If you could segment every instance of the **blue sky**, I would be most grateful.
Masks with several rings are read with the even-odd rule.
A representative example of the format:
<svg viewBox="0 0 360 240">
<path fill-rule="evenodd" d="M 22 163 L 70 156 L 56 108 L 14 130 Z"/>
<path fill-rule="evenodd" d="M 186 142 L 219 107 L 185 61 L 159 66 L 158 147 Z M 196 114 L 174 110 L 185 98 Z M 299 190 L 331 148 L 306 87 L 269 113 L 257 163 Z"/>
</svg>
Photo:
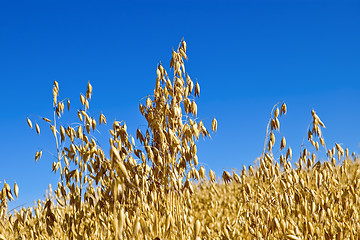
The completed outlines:
<svg viewBox="0 0 360 240">
<path fill-rule="evenodd" d="M 86 92 L 86 85 L 89 80 L 94 87 L 90 110 L 94 114 L 104 113 L 109 123 L 115 120 L 125 120 L 130 134 L 134 135 L 138 127 L 144 129 L 146 123 L 138 111 L 139 99 L 153 93 L 156 76 L 156 66 L 161 61 L 168 71 L 172 48 L 176 49 L 183 36 L 188 44 L 186 69 L 192 79 L 200 83 L 201 91 L 198 101 L 198 116 L 210 129 L 212 117 L 216 117 L 218 121 L 218 132 L 210 139 L 200 140 L 198 144 L 199 161 L 207 170 L 212 169 L 219 175 L 224 170 L 239 169 L 252 163 L 262 152 L 266 128 L 272 106 L 280 101 L 285 101 L 288 107 L 288 115 L 281 120 L 281 136 L 285 135 L 288 145 L 293 148 L 294 156 L 298 156 L 303 138 L 311 121 L 311 108 L 315 110 L 326 126 L 324 134 L 327 145 L 332 148 L 335 141 L 353 152 L 359 153 L 360 131 L 360 14 L 360 5 L 356 2 L 342 1 L 254 1 L 229 2 L 205 1 L 109 1 L 101 3 L 97 1 L 0 1 L 0 125 L 2 129 L 0 135 L 0 181 L 6 180 L 12 186 L 16 180 L 20 188 L 20 197 L 10 207 L 26 204 L 31 206 L 33 201 L 43 197 L 49 183 L 56 184 L 59 175 L 51 173 L 52 156 L 49 152 L 55 152 L 55 144 L 48 127 L 39 117 L 52 117 L 52 85 L 55 78 L 60 84 L 60 99 L 70 97 L 73 111 L 65 115 L 64 122 L 73 120 L 70 116 L 75 114 L 74 110 L 80 107 L 79 92 Z M 41 133 L 40 137 L 26 125 L 27 116 L 40 123 Z M 100 139 L 106 146 L 108 142 L 108 130 L 102 126 Z M 34 153 L 41 148 L 44 152 L 42 159 L 35 164 Z"/>
</svg>

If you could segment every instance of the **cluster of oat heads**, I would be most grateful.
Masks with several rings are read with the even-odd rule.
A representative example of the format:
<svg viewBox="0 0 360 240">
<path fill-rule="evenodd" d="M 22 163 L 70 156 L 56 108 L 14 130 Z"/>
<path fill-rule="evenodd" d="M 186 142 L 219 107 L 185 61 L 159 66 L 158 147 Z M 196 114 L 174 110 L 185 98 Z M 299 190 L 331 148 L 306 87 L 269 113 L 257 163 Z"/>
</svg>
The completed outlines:
<svg viewBox="0 0 360 240">
<path fill-rule="evenodd" d="M 205 233 L 206 239 L 212 239 L 217 237 L 221 239 L 359 239 L 360 233 L 359 213 L 360 205 L 360 195 L 358 190 L 360 186 L 360 162 L 356 156 L 350 157 L 346 148 L 345 152 L 337 142 L 334 147 L 328 151 L 328 158 L 324 161 L 315 163 L 317 156 L 306 148 L 303 149 L 294 169 L 291 165 L 290 160 L 292 152 L 288 149 L 285 156 L 281 152 L 286 145 L 283 139 L 280 144 L 280 157 L 270 151 L 276 138 L 272 131 L 278 128 L 277 118 L 279 114 L 278 107 L 272 112 L 271 127 L 267 151 L 260 160 L 260 164 L 254 167 L 250 166 L 248 172 L 245 166 L 240 176 L 234 172 L 232 177 L 229 172 L 224 172 L 223 177 L 224 182 L 229 184 L 206 188 L 205 187 L 194 196 L 194 217 L 200 219 L 205 227 Z M 324 128 L 325 126 L 313 110 L 312 112 L 313 121 L 312 128 L 309 134 L 314 134 L 313 138 L 309 137 L 309 141 L 317 153 L 318 149 L 315 137 L 320 139 L 321 144 L 325 147 L 320 127 Z M 280 113 L 286 113 L 286 105 L 282 104 Z M 336 165 L 335 155 L 337 155 L 340 165 Z"/>
<path fill-rule="evenodd" d="M 4 181 L 3 187 L 1 191 L 0 192 L 0 219 L 2 219 L 5 215 L 6 217 L 6 210 L 8 205 L 8 201 L 12 201 L 14 200 L 13 195 L 14 192 L 16 199 L 18 196 L 19 192 L 19 188 L 16 182 L 15 183 L 13 188 L 13 192 L 9 184 Z"/>
<path fill-rule="evenodd" d="M 126 122 L 114 121 L 110 130 L 110 152 L 106 155 L 95 137 L 100 124 L 106 124 L 108 119 L 102 114 L 95 116 L 90 112 L 90 102 L 93 89 L 91 83 L 87 85 L 86 94 L 80 94 L 81 107 L 75 110 L 80 123 L 65 125 L 59 124 L 65 108 L 70 112 L 70 99 L 59 100 L 59 85 L 55 80 L 53 86 L 53 99 L 54 117 L 42 119 L 44 125 L 49 125 L 54 137 L 57 151 L 52 166 L 53 171 L 60 174 L 60 179 L 54 191 L 50 185 L 46 200 L 38 200 L 33 207 L 7 212 L 7 202 L 18 196 L 19 190 L 17 183 L 12 189 L 5 181 L 0 196 L 0 239 L 189 239 L 360 239 L 359 210 L 360 164 L 354 153 L 350 158 L 348 149 L 343 149 L 337 142 L 332 149 L 327 149 L 321 129 L 326 127 L 315 112 L 311 111 L 313 119 L 308 132 L 309 147 L 303 146 L 298 160 L 294 161 L 291 148 L 286 145 L 286 139 L 280 132 L 280 118 L 288 112 L 285 103 L 277 104 L 273 108 L 267 129 L 263 151 L 258 164 L 244 168 L 239 172 L 223 171 L 223 182 L 217 182 L 214 171 L 209 170 L 207 179 L 204 166 L 199 166 L 196 142 L 200 137 L 210 137 L 209 132 L 202 121 L 197 120 L 197 105 L 195 100 L 200 94 L 200 86 L 192 80 L 185 70 L 187 44 L 182 40 L 177 50 L 173 51 L 170 66 L 172 72 L 171 77 L 162 65 L 158 65 L 154 94 L 139 102 L 139 110 L 148 122 L 147 129 L 137 129 L 135 138 L 128 134 Z M 321 162 L 317 154 L 319 145 L 323 146 L 328 158 Z M 40 135 L 39 124 L 28 118 L 26 123 Z M 214 117 L 211 126 L 212 131 L 217 132 L 217 122 Z M 43 154 L 40 149 L 35 155 L 35 161 L 39 160 Z M 295 161 L 295 168 L 290 162 Z"/>
<path fill-rule="evenodd" d="M 42 118 L 45 125 L 49 125 L 55 139 L 57 152 L 51 170 L 60 173 L 60 179 L 53 192 L 50 185 L 47 199 L 40 201 L 32 208 L 22 209 L 11 214 L 3 229 L 12 238 L 35 239 L 156 239 L 187 239 L 190 235 L 199 240 L 201 233 L 201 223 L 190 216 L 191 204 L 191 196 L 196 190 L 193 184 L 194 180 L 206 179 L 205 168 L 198 163 L 196 141 L 201 137 L 211 136 L 202 121 L 197 120 L 197 105 L 194 99 L 200 95 L 200 85 L 194 82 L 185 71 L 186 49 L 186 42 L 182 41 L 177 51 L 173 51 L 170 67 L 174 73 L 171 79 L 161 63 L 157 68 L 156 84 L 153 96 L 148 96 L 145 102 L 140 102 L 139 109 L 149 124 L 146 130 L 136 130 L 137 146 L 134 137 L 128 134 L 125 122 L 114 121 L 110 133 L 110 153 L 108 158 L 94 137 L 97 126 L 106 122 L 106 117 L 101 113 L 97 121 L 90 111 L 90 102 L 92 94 L 92 85 L 88 82 L 86 94 L 80 94 L 81 107 L 77 111 L 77 116 L 80 122 L 76 124 L 66 125 L 59 124 L 66 105 L 70 111 L 70 99 L 59 100 L 60 85 L 55 80 L 53 86 L 53 102 L 54 114 L 53 118 Z M 11 192 L 6 184 L 4 192 L 7 197 L 11 197 Z M 36 151 L 35 162 L 41 158 L 42 151 Z M 217 131 L 217 121 L 213 119 L 212 130 Z M 30 128 L 34 128 L 32 122 L 28 117 L 27 122 Z M 36 131 L 40 135 L 40 127 L 36 122 Z M 4 204 L 4 216 L 7 216 Z"/>
</svg>

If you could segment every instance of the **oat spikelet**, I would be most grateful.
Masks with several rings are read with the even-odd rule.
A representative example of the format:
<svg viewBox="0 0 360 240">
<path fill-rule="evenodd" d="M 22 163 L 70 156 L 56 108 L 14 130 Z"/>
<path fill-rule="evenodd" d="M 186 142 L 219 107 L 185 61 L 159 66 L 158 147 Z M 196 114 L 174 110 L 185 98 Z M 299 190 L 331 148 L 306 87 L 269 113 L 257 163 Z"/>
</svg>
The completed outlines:
<svg viewBox="0 0 360 240">
<path fill-rule="evenodd" d="M 286 236 L 287 239 L 292 240 L 300 240 L 300 238 L 295 235 L 290 234 Z"/>
<path fill-rule="evenodd" d="M 55 79 L 54 81 L 54 85 L 57 91 L 59 91 L 59 85 L 57 81 Z"/>
<path fill-rule="evenodd" d="M 223 173 L 223 179 L 225 183 L 229 183 L 232 179 L 232 178 L 229 172 L 225 171 Z"/>
<path fill-rule="evenodd" d="M 61 142 L 65 141 L 65 136 L 66 138 L 65 131 L 65 130 L 63 126 L 61 126 L 60 129 Z"/>
<path fill-rule="evenodd" d="M 83 95 L 81 93 L 80 95 L 80 100 L 82 105 L 86 104 L 85 103 L 85 99 Z"/>
<path fill-rule="evenodd" d="M 93 90 L 91 83 L 90 85 L 90 81 L 89 80 L 87 87 L 86 97 L 87 99 L 91 99 L 92 92 L 92 88 Z"/>
<path fill-rule="evenodd" d="M 212 124 L 212 131 L 215 131 L 216 134 L 217 131 L 217 120 L 214 118 L 213 117 Z"/>
<path fill-rule="evenodd" d="M 56 138 L 56 135 L 57 131 L 54 125 L 50 125 L 51 131 L 52 131 L 55 138 Z"/>
<path fill-rule="evenodd" d="M 195 86 L 195 93 L 194 91 L 195 97 L 198 96 L 199 98 L 200 92 L 200 84 L 199 86 L 198 81 Z"/>
<path fill-rule="evenodd" d="M 82 114 L 81 115 L 80 111 L 78 111 L 77 114 L 78 117 L 81 122 L 83 121 Z"/>
<path fill-rule="evenodd" d="M 215 182 L 215 173 L 211 170 L 210 169 L 209 174 L 210 181 Z"/>
<path fill-rule="evenodd" d="M 285 102 L 284 102 L 281 107 L 280 113 L 280 117 L 282 114 L 286 115 L 287 109 Z"/>
<path fill-rule="evenodd" d="M 32 123 L 30 119 L 28 118 L 27 117 L 27 122 L 30 128 L 32 129 L 33 127 L 32 128 Z"/>
<path fill-rule="evenodd" d="M 42 151 L 37 151 L 35 155 L 35 162 L 36 162 L 40 159 L 42 155 Z"/>
<path fill-rule="evenodd" d="M 279 115 L 279 108 L 276 108 L 275 113 L 274 111 L 274 116 L 276 119 Z"/>
<path fill-rule="evenodd" d="M 196 220 L 195 225 L 195 232 L 194 230 L 195 234 L 195 237 L 199 236 L 201 227 L 201 224 L 199 220 Z"/>
<path fill-rule="evenodd" d="M 53 122 L 49 119 L 44 117 L 42 119 L 47 122 L 49 123 Z"/>
<path fill-rule="evenodd" d="M 19 188 L 16 182 L 15 181 L 14 188 L 14 193 L 16 197 L 17 198 L 18 198 Z"/>
<path fill-rule="evenodd" d="M 286 140 L 284 136 L 281 141 L 281 145 L 280 148 L 281 150 L 285 148 L 286 146 Z"/>
<path fill-rule="evenodd" d="M 40 133 L 40 128 L 38 124 L 36 122 L 36 131 L 39 136 Z"/>
<path fill-rule="evenodd" d="M 289 147 L 286 154 L 286 159 L 292 159 L 292 149 Z"/>
<path fill-rule="evenodd" d="M 206 176 L 206 171 L 204 167 L 202 165 L 199 170 L 199 175 L 201 179 L 204 179 Z"/>
</svg>

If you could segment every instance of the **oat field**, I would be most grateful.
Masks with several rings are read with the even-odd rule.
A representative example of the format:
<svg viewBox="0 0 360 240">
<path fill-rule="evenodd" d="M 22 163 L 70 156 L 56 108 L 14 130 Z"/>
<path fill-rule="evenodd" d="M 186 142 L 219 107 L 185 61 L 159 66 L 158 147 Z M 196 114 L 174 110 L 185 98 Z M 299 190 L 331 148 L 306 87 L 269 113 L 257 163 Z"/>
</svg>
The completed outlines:
<svg viewBox="0 0 360 240">
<path fill-rule="evenodd" d="M 213 119 L 211 126 L 204 126 L 203 122 L 198 120 L 196 99 L 200 96 L 200 85 L 192 80 L 185 70 L 187 43 L 183 40 L 176 51 L 173 50 L 169 73 L 162 64 L 158 65 L 154 91 L 140 101 L 139 110 L 148 123 L 146 131 L 138 130 L 134 133 L 128 133 L 126 122 L 110 121 L 102 114 L 92 117 L 90 106 L 93 88 L 88 82 L 86 94 L 80 96 L 82 108 L 77 110 L 78 125 L 59 125 L 59 119 L 65 114 L 70 114 L 70 99 L 59 95 L 60 84 L 55 81 L 52 88 L 54 117 L 45 116 L 39 125 L 28 118 L 26 123 L 37 132 L 51 130 L 56 141 L 56 159 L 51 170 L 61 177 L 57 185 L 50 187 L 46 200 L 38 200 L 36 205 L 9 212 L 8 202 L 16 199 L 21 192 L 17 184 L 13 186 L 1 181 L 0 208 L 0 239 L 185 239 L 292 239 L 360 239 L 359 213 L 360 209 L 360 175 L 359 158 L 338 144 L 327 146 L 321 130 L 326 127 L 314 110 L 310 113 L 313 119 L 307 134 L 307 139 L 298 158 L 294 156 L 284 137 L 280 133 L 280 120 L 286 117 L 287 108 L 284 102 L 276 104 L 272 110 L 265 138 L 263 151 L 255 164 L 241 167 L 235 172 L 224 171 L 222 176 L 215 176 L 214 172 L 199 164 L 196 142 L 201 138 L 208 138 L 217 131 L 217 119 Z M 110 124 L 110 152 L 104 152 L 93 135 L 100 124 Z M 326 152 L 326 159 L 320 159 L 318 151 Z M 42 152 L 35 153 L 35 161 L 41 160 Z"/>
</svg>

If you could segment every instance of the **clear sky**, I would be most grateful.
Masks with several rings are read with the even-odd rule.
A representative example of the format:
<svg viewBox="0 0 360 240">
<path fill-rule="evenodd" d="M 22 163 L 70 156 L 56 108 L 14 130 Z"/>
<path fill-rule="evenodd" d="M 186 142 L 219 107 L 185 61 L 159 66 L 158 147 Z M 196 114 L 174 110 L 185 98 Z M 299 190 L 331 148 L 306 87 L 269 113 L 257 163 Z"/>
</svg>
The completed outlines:
<svg viewBox="0 0 360 240">
<path fill-rule="evenodd" d="M 242 165 L 250 165 L 262 152 L 267 122 L 273 105 L 280 101 L 285 101 L 288 107 L 288 115 L 281 121 L 281 134 L 285 135 L 295 157 L 299 155 L 300 147 L 311 119 L 311 108 L 315 110 L 326 126 L 324 134 L 327 145 L 332 148 L 335 141 L 355 152 L 359 153 L 360 131 L 360 3 L 353 1 L 233 1 L 98 1 L 15 1 L 5 0 L 0 2 L 0 181 L 6 180 L 12 187 L 16 180 L 20 188 L 20 198 L 9 206 L 29 205 L 44 195 L 49 183 L 55 184 L 60 176 L 51 172 L 55 142 L 47 125 L 39 117 L 52 117 L 52 85 L 55 78 L 60 84 L 60 99 L 70 97 L 73 111 L 65 113 L 64 124 L 67 117 L 75 114 L 75 109 L 80 107 L 79 92 L 86 92 L 86 85 L 89 80 L 94 88 L 90 109 L 93 114 L 105 113 L 109 124 L 116 120 L 125 120 L 128 126 L 128 132 L 134 135 L 137 128 L 145 128 L 146 123 L 138 111 L 139 99 L 153 93 L 156 76 L 156 66 L 161 61 L 168 71 L 172 49 L 177 47 L 183 36 L 188 45 L 186 69 L 193 80 L 200 82 L 201 92 L 198 101 L 198 116 L 210 130 L 212 117 L 216 117 L 218 121 L 218 132 L 209 139 L 199 141 L 198 148 L 199 161 L 207 170 L 212 169 L 219 175 L 225 170 L 242 169 Z M 40 137 L 26 125 L 27 116 L 40 123 L 41 131 Z M 100 139 L 106 147 L 108 143 L 108 129 L 103 127 Z M 34 155 L 39 148 L 44 150 L 42 159 L 35 164 Z M 276 146 L 281 142 L 278 136 Z"/>
</svg>

